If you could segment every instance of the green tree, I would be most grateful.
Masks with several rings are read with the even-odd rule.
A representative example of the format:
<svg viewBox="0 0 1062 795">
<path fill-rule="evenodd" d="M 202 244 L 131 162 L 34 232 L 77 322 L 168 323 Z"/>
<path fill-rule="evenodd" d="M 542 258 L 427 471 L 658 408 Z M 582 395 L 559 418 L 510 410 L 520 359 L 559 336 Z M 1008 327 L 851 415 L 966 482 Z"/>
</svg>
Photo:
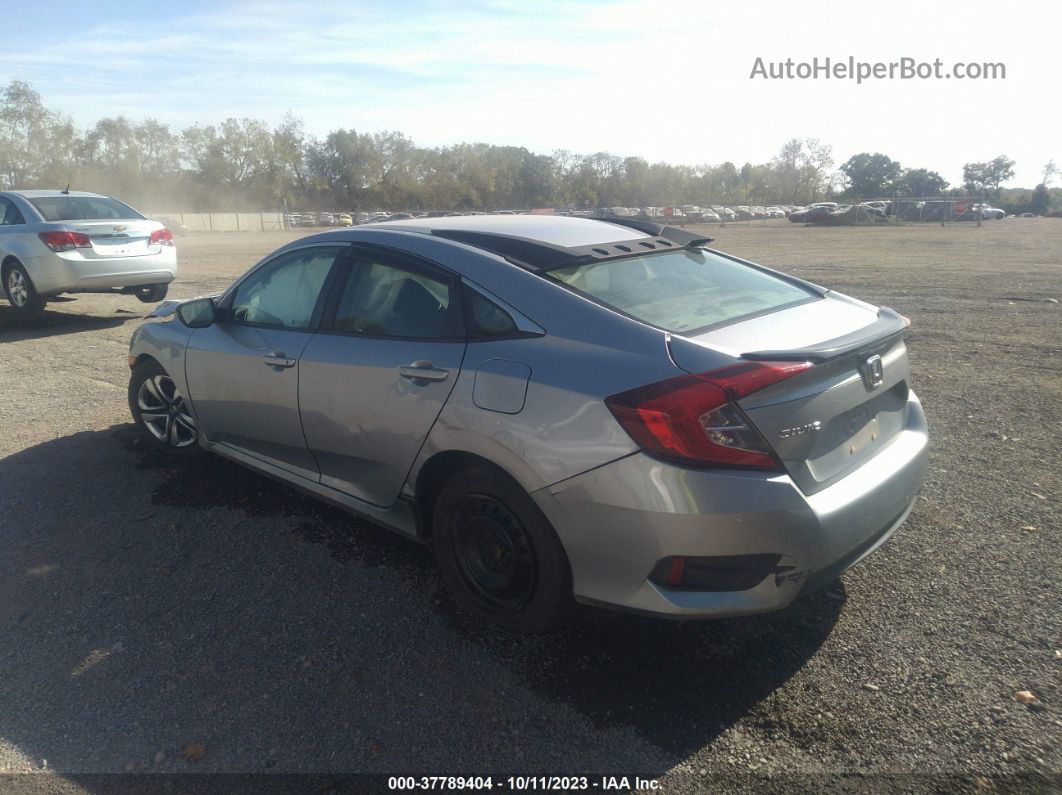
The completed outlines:
<svg viewBox="0 0 1062 795">
<path fill-rule="evenodd" d="M 727 203 L 736 203 L 741 197 L 742 178 L 733 162 L 726 161 L 713 169 L 712 174 L 713 184 L 718 186 L 718 192 L 710 197 Z"/>
<path fill-rule="evenodd" d="M 846 195 L 859 199 L 870 199 L 889 195 L 894 191 L 902 175 L 902 168 L 900 163 L 880 153 L 867 153 L 863 152 L 853 156 L 839 167 L 847 182 Z"/>
<path fill-rule="evenodd" d="M 1028 205 L 1029 211 L 1041 216 L 1046 213 L 1050 204 L 1050 197 L 1045 183 L 1040 183 L 1034 189 Z"/>
<path fill-rule="evenodd" d="M 964 182 L 963 186 L 966 191 L 976 194 L 983 192 L 990 192 L 996 202 L 1000 201 L 1001 187 L 1002 183 L 1013 177 L 1015 162 L 1004 155 L 1000 155 L 990 161 L 969 163 L 965 164 L 963 171 Z"/>
<path fill-rule="evenodd" d="M 290 197 L 291 201 L 297 203 L 305 193 L 308 183 L 306 164 L 307 137 L 305 133 L 302 121 L 295 117 L 289 112 L 280 124 L 272 132 L 273 141 L 271 151 L 272 157 L 268 167 L 268 174 L 271 196 L 274 206 L 278 206 Z"/>
<path fill-rule="evenodd" d="M 524 151 L 519 178 L 520 192 L 515 201 L 516 206 L 532 208 L 552 205 L 555 192 L 555 177 L 552 159 L 545 155 L 539 155 Z"/>
<path fill-rule="evenodd" d="M 33 185 L 49 158 L 49 134 L 54 115 L 43 105 L 40 95 L 27 82 L 12 80 L 0 94 L 0 182 L 0 187 L 12 189 Z"/>
<path fill-rule="evenodd" d="M 897 186 L 898 191 L 910 197 L 925 197 L 941 195 L 948 187 L 948 183 L 939 173 L 923 168 L 905 170 Z"/>
</svg>

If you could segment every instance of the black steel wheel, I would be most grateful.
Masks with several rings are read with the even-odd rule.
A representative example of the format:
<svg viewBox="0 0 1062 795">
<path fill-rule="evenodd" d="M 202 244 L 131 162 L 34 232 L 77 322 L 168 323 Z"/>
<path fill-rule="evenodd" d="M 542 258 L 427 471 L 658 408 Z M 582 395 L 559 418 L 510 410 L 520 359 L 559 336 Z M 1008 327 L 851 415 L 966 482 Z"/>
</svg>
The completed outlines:
<svg viewBox="0 0 1062 795">
<path fill-rule="evenodd" d="M 515 480 L 496 467 L 483 463 L 459 470 L 444 484 L 435 502 L 432 521 L 435 556 L 443 579 L 459 603 L 480 616 L 510 628 L 526 632 L 542 632 L 554 626 L 566 613 L 572 602 L 572 583 L 569 563 L 563 547 L 554 530 L 539 508 Z"/>
<path fill-rule="evenodd" d="M 476 594 L 488 609 L 502 613 L 511 613 L 524 607 L 533 595 L 537 576 L 535 555 L 529 536 L 520 521 L 508 507 L 491 496 L 480 494 L 466 494 L 457 502 L 451 515 L 455 540 L 454 551 L 457 566 L 465 588 Z"/>
</svg>

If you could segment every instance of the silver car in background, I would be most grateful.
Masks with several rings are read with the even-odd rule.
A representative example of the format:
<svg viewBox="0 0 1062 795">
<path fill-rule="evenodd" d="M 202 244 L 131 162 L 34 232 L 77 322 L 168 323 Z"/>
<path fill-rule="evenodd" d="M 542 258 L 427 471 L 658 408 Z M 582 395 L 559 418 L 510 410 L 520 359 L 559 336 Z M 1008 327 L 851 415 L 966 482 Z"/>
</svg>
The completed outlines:
<svg viewBox="0 0 1062 795">
<path fill-rule="evenodd" d="M 64 293 L 117 292 L 136 295 L 144 303 L 156 303 L 165 298 L 169 283 L 177 276 L 176 251 L 171 231 L 161 223 L 151 220 L 116 199 L 92 193 L 50 190 L 0 191 L 0 272 L 5 296 L 16 311 L 28 315 L 40 314 L 49 299 Z"/>
<path fill-rule="evenodd" d="M 903 316 L 708 248 L 709 238 L 643 221 L 527 216 L 466 216 L 397 221 L 300 238 L 268 256 L 219 296 L 163 304 L 131 337 L 129 401 L 133 417 L 149 442 L 176 455 L 220 454 L 433 546 L 441 574 L 460 602 L 481 615 L 523 631 L 543 630 L 558 620 L 572 601 L 675 618 L 733 616 L 781 609 L 796 597 L 831 580 L 884 543 L 906 518 L 922 483 L 927 447 L 926 417 L 910 385 Z"/>
</svg>

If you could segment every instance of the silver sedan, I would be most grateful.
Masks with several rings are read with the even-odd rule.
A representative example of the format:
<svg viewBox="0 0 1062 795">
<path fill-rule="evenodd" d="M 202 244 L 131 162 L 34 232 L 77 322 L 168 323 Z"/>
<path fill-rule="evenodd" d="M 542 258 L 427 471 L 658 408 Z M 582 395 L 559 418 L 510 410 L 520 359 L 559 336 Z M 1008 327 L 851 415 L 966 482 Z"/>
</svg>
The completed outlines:
<svg viewBox="0 0 1062 795">
<path fill-rule="evenodd" d="M 144 303 L 157 303 L 164 298 L 177 270 L 176 251 L 171 231 L 114 198 L 83 192 L 48 190 L 0 191 L 0 272 L 4 293 L 15 312 L 30 316 L 40 314 L 49 299 L 64 293 L 115 292 L 135 295 Z"/>
<path fill-rule="evenodd" d="M 133 417 L 151 443 L 176 455 L 221 454 L 434 547 L 441 575 L 463 605 L 506 626 L 537 632 L 554 624 L 573 601 L 676 618 L 732 616 L 782 609 L 799 595 L 830 581 L 883 544 L 907 517 L 923 479 L 928 433 L 920 402 L 910 389 L 903 316 L 717 251 L 691 232 L 642 221 L 523 216 L 478 216 L 406 220 L 333 231 L 296 240 L 262 260 L 219 296 L 162 304 L 131 338 L 129 402 Z"/>
</svg>

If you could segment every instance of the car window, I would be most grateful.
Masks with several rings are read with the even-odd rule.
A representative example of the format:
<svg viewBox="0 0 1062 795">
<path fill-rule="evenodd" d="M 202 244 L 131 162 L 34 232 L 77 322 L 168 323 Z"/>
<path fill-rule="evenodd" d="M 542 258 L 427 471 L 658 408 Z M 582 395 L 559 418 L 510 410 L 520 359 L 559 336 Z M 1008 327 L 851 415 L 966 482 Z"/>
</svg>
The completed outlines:
<svg viewBox="0 0 1062 795">
<path fill-rule="evenodd" d="M 450 286 L 444 281 L 414 270 L 378 261 L 364 260 L 359 262 L 349 276 L 338 301 L 333 330 L 342 332 L 391 337 L 432 338 L 447 336 L 448 321 L 451 296 Z"/>
<path fill-rule="evenodd" d="M 5 198 L 0 198 L 0 225 L 8 226 L 24 224 L 25 222 L 21 213 L 14 203 Z"/>
<path fill-rule="evenodd" d="M 812 300 L 817 296 L 809 290 L 769 273 L 705 250 L 694 249 L 603 261 L 551 270 L 548 275 L 601 303 L 621 311 L 643 322 L 674 332 L 690 332 Z"/>
<path fill-rule="evenodd" d="M 517 326 L 510 314 L 502 309 L 493 302 L 474 290 L 466 289 L 465 293 L 468 309 L 468 315 L 467 319 L 469 335 L 475 337 L 494 337 L 511 335 L 518 331 Z"/>
<path fill-rule="evenodd" d="M 112 219 L 133 220 L 144 219 L 142 215 L 118 200 L 106 197 L 66 196 L 51 196 L 27 199 L 42 216 L 45 221 L 52 222 L 75 220 L 108 220 Z"/>
<path fill-rule="evenodd" d="M 279 326 L 298 329 L 309 328 L 322 287 L 333 263 L 345 247 L 320 246 L 301 249 L 282 254 L 253 272 L 237 287 L 232 304 L 232 318 L 239 322 Z"/>
</svg>

